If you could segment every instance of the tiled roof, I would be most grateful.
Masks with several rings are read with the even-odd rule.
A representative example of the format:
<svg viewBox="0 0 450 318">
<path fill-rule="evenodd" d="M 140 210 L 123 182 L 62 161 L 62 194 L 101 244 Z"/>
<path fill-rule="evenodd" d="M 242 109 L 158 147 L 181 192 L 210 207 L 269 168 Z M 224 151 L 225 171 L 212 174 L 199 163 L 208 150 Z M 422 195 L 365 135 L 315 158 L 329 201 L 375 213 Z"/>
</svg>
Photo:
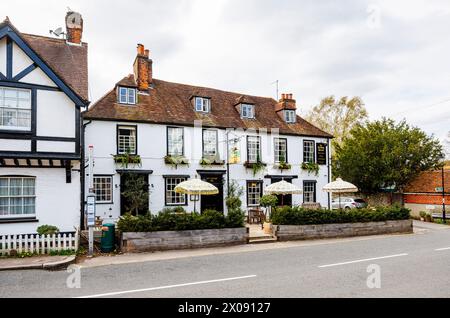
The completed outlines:
<svg viewBox="0 0 450 318">
<path fill-rule="evenodd" d="M 436 170 L 434 171 L 426 171 L 421 173 L 406 186 L 404 190 L 405 193 L 435 193 L 435 189 L 442 187 L 442 170 Z M 445 192 L 450 194 L 450 168 L 447 167 L 444 171 L 444 178 Z"/>
<path fill-rule="evenodd" d="M 7 25 L 15 31 L 55 73 L 59 77 L 83 100 L 88 101 L 88 54 L 87 56 L 88 46 L 85 42 L 81 45 L 68 45 L 64 39 L 54 38 L 22 33 L 13 26 L 8 19 L 7 19 L 0 24 L 0 28 Z"/>
<path fill-rule="evenodd" d="M 88 111 L 83 114 L 86 119 L 144 122 L 192 126 L 195 120 L 203 120 L 203 126 L 222 128 L 242 128 L 247 129 L 252 128 L 256 129 L 261 128 L 280 128 L 280 133 L 287 134 L 331 138 L 333 137 L 298 116 L 295 124 L 287 124 L 275 110 L 277 102 L 272 98 L 252 96 L 209 88 L 193 86 L 154 79 L 149 95 L 138 95 L 138 102 L 137 106 L 122 105 L 117 102 L 116 90 L 112 90 L 90 107 Z M 195 111 L 191 100 L 193 96 L 207 97 L 211 99 L 211 112 L 206 114 Z M 254 103 L 256 119 L 242 119 L 235 105 L 243 101 Z M 117 85 L 136 86 L 133 74 L 120 81 Z"/>
<path fill-rule="evenodd" d="M 66 40 L 28 34 L 21 34 L 22 37 L 29 45 L 50 67 L 73 91 L 83 99 L 87 101 L 88 99 L 88 47 L 87 43 L 82 43 L 82 45 L 67 45 Z"/>
</svg>

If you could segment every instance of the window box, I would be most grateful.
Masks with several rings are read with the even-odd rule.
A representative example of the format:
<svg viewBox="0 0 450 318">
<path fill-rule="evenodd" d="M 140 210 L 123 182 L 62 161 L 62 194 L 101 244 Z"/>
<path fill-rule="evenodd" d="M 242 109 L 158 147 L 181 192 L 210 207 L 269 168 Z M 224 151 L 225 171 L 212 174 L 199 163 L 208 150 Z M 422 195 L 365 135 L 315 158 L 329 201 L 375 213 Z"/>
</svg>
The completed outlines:
<svg viewBox="0 0 450 318">
<path fill-rule="evenodd" d="M 267 165 L 268 164 L 259 161 L 257 162 L 250 162 L 246 161 L 244 164 L 244 166 L 248 169 L 252 169 L 253 171 L 253 175 L 255 175 L 259 172 L 263 170 L 264 170 Z"/>
<path fill-rule="evenodd" d="M 135 155 L 127 153 L 123 154 L 121 154 L 113 155 L 114 161 L 115 163 L 120 165 L 121 167 L 128 168 L 128 165 L 141 165 L 142 163 L 141 157 L 139 155 Z"/>
<path fill-rule="evenodd" d="M 203 166 L 208 166 L 212 165 L 221 166 L 225 164 L 225 161 L 215 157 L 211 158 L 212 157 L 204 157 L 200 160 L 199 164 Z"/>
<path fill-rule="evenodd" d="M 304 170 L 305 170 L 309 173 L 313 173 L 317 176 L 319 174 L 319 170 L 320 168 L 318 164 L 313 162 L 304 162 L 301 167 L 303 171 Z"/>
<path fill-rule="evenodd" d="M 285 162 L 280 162 L 274 165 L 275 170 L 276 169 L 283 170 L 289 170 L 293 167 L 290 166 L 292 165 Z"/>
<path fill-rule="evenodd" d="M 176 169 L 178 165 L 189 165 L 189 161 L 186 157 L 182 156 L 172 156 L 168 155 L 164 157 L 164 161 L 166 164 L 174 166 Z"/>
</svg>

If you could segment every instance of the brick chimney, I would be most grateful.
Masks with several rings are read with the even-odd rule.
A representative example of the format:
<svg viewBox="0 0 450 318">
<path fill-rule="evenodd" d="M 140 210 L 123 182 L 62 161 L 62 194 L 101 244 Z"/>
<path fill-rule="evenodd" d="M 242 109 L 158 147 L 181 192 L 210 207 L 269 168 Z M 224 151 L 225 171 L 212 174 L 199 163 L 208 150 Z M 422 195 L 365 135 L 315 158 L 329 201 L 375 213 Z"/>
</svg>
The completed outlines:
<svg viewBox="0 0 450 318">
<path fill-rule="evenodd" d="M 73 11 L 68 11 L 66 15 L 65 22 L 66 20 L 66 28 L 67 42 L 70 43 L 74 44 L 81 45 L 82 40 L 83 24 L 83 20 L 81 14 Z"/>
<path fill-rule="evenodd" d="M 149 57 L 151 52 L 147 49 L 142 44 L 138 44 L 137 49 L 137 55 L 133 65 L 135 78 L 139 91 L 147 91 L 152 83 L 153 76 L 152 67 L 152 61 Z"/>
<path fill-rule="evenodd" d="M 277 104 L 276 105 L 275 109 L 277 112 L 283 110 L 296 110 L 296 101 L 297 100 L 293 99 L 293 94 L 281 94 L 281 98 Z"/>
</svg>

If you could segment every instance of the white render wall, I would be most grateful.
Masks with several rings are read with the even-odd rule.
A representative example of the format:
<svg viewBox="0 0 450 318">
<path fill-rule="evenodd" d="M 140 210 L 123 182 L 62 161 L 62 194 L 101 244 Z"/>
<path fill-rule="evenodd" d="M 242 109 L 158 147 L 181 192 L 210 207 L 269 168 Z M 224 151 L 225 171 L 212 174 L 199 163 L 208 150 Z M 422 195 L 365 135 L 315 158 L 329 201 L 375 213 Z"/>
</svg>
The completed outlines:
<svg viewBox="0 0 450 318">
<path fill-rule="evenodd" d="M 114 163 L 112 155 L 116 153 L 116 137 L 117 125 L 137 125 L 137 153 L 142 157 L 142 166 L 138 167 L 129 166 L 129 169 L 153 170 L 153 174 L 149 175 L 150 195 L 149 206 L 152 213 L 158 212 L 165 207 L 164 179 L 162 175 L 188 175 L 193 178 L 197 175 L 197 170 L 226 170 L 226 166 L 212 166 L 206 167 L 199 165 L 202 152 L 202 127 L 184 127 L 185 144 L 185 155 L 189 160 L 189 166 L 180 166 L 176 169 L 164 163 L 163 159 L 167 152 L 166 139 L 167 126 L 143 123 L 100 121 L 95 120 L 86 126 L 85 137 L 86 150 L 89 145 L 94 145 L 94 175 L 113 175 L 113 204 L 97 204 L 97 215 L 101 217 L 106 221 L 113 221 L 120 216 L 120 175 L 115 172 L 117 168 L 122 169 Z M 251 169 L 246 169 L 243 165 L 247 158 L 246 149 L 246 135 L 257 135 L 251 131 L 234 131 L 233 134 L 244 138 L 240 138 L 241 164 L 230 165 L 230 181 L 234 180 L 243 187 L 244 193 L 242 198 L 243 206 L 246 207 L 246 180 L 263 180 L 265 187 L 272 182 L 264 175 L 297 175 L 298 179 L 293 179 L 293 183 L 303 188 L 303 180 L 316 180 L 316 201 L 321 203 L 323 207 L 328 207 L 328 194 L 320 190 L 328 181 L 328 165 L 321 165 L 318 176 L 308 173 L 300 168 L 303 158 L 303 140 L 307 139 L 322 143 L 327 143 L 327 138 L 317 138 L 293 136 L 283 136 L 267 134 L 261 136 L 262 152 L 262 161 L 268 164 L 266 169 L 254 176 Z M 292 169 L 281 172 L 278 168 L 274 170 L 273 137 L 287 138 L 288 146 L 288 162 L 292 165 Z M 218 132 L 219 150 L 221 159 L 225 159 L 226 155 L 225 136 L 226 131 L 222 129 Z M 293 205 L 300 205 L 303 201 L 303 195 L 293 195 Z M 193 211 L 193 202 L 189 202 L 186 210 Z M 224 175 L 224 197 L 226 194 L 226 175 Z M 201 203 L 197 202 L 197 210 Z"/>
<path fill-rule="evenodd" d="M 1 177 L 10 175 L 35 177 L 36 205 L 36 219 L 40 222 L 24 223 L 0 223 L 0 234 L 28 234 L 35 233 L 38 226 L 47 224 L 57 226 L 61 232 L 66 232 L 75 231 L 74 227 L 79 227 L 80 219 L 80 177 L 79 172 L 72 170 L 72 183 L 66 183 L 66 176 L 64 168 L 0 168 Z M 79 167 L 75 167 L 72 169 L 79 169 Z"/>
</svg>

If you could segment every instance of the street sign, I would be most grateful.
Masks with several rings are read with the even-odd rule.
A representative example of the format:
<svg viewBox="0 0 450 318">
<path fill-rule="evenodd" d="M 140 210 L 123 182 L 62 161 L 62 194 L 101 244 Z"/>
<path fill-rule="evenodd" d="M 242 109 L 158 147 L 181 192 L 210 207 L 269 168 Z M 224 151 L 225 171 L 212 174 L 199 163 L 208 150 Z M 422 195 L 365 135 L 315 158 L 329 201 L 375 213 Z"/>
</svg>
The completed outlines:
<svg viewBox="0 0 450 318">
<path fill-rule="evenodd" d="M 96 210 L 95 203 L 95 194 L 92 194 L 92 193 L 87 196 L 87 225 L 88 227 L 92 227 L 96 225 L 95 222 L 95 214 Z"/>
</svg>

